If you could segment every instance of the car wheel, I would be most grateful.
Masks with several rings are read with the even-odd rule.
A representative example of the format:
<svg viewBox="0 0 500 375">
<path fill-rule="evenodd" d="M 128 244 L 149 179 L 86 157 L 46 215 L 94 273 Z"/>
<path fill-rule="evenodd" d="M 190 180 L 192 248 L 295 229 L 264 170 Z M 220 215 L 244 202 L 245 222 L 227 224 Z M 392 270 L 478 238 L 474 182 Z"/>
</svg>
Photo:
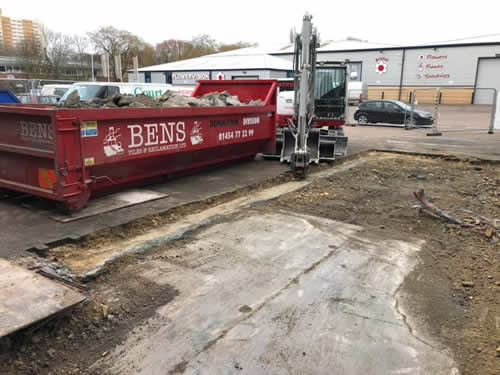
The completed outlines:
<svg viewBox="0 0 500 375">
<path fill-rule="evenodd" d="M 363 114 L 361 114 L 360 116 L 359 114 L 358 121 L 357 119 L 359 125 L 364 125 L 368 124 L 368 120 L 367 115 Z"/>
</svg>

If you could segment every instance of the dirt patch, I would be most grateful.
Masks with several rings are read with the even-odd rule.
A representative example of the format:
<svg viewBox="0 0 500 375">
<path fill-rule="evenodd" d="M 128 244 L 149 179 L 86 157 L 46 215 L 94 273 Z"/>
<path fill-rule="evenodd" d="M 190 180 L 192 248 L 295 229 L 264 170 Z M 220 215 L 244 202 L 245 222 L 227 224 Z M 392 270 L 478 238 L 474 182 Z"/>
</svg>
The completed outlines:
<svg viewBox="0 0 500 375">
<path fill-rule="evenodd" d="M 39 328 L 33 327 L 1 340 L 0 355 L 0 374 L 74 374 L 91 373 L 97 375 L 103 372 L 90 372 L 87 367 L 100 358 L 106 357 L 110 350 L 121 342 L 133 328 L 154 315 L 157 308 L 168 303 L 179 294 L 177 290 L 167 285 L 161 287 L 134 273 L 123 265 L 140 260 L 140 257 L 127 257 L 113 265 L 108 273 L 100 276 L 88 285 L 91 289 L 87 301 L 76 307 L 63 316 L 56 317 Z"/>
<path fill-rule="evenodd" d="M 229 202 L 246 195 L 250 192 L 255 192 L 293 180 L 291 173 L 287 173 L 270 179 L 262 183 L 251 185 L 233 192 L 224 193 L 216 197 L 210 198 L 181 206 L 156 215 L 150 215 L 126 224 L 107 229 L 100 230 L 73 243 L 69 243 L 46 250 L 42 254 L 38 253 L 51 262 L 66 264 L 70 264 L 77 261 L 86 264 L 86 263 L 93 264 L 96 262 L 92 257 L 99 257 L 101 249 L 105 249 L 113 245 L 117 242 L 143 235 L 169 224 L 177 222 L 180 218 L 201 212 L 210 208 Z M 325 164 L 316 170 L 320 170 L 326 168 Z M 88 254 L 84 258 L 82 254 Z"/>
<path fill-rule="evenodd" d="M 498 374 L 500 370 L 500 358 L 496 350 L 500 343 L 500 271 L 498 265 L 500 258 L 499 234 L 481 219 L 469 214 L 456 213 L 460 218 L 472 226 L 466 228 L 459 225 L 451 224 L 423 213 L 412 207 L 416 202 L 412 197 L 412 192 L 424 189 L 428 198 L 438 207 L 448 212 L 460 208 L 469 210 L 491 219 L 500 219 L 500 165 L 490 164 L 401 155 L 393 159 L 374 159 L 355 168 L 315 182 L 301 190 L 281 197 L 271 204 L 277 208 L 284 208 L 372 228 L 398 239 L 409 237 L 423 238 L 426 242 L 420 255 L 421 263 L 407 278 L 401 289 L 401 299 L 414 316 L 418 316 L 430 334 L 451 349 L 464 374 Z"/>
</svg>

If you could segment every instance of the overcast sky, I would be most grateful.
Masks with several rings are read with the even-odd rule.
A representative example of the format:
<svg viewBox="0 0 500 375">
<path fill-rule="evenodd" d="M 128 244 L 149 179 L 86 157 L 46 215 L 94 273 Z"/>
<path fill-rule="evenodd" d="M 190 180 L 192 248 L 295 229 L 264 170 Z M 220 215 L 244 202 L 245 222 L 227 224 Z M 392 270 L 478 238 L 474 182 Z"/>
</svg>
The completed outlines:
<svg viewBox="0 0 500 375">
<path fill-rule="evenodd" d="M 192 0 L 176 1 L 126 0 L 110 1 L 106 0 L 58 1 L 23 0 L 6 2 L 1 5 L 3 15 L 18 18 L 37 19 L 45 23 L 48 28 L 66 33 L 84 34 L 106 24 L 132 32 L 152 44 L 171 38 L 190 39 L 195 35 L 207 33 L 219 42 L 230 43 L 238 41 L 256 42 L 263 47 L 287 44 L 290 27 L 295 26 L 299 31 L 303 14 L 307 11 L 313 15 L 313 21 L 320 32 L 322 41 L 339 39 L 352 36 L 375 42 L 401 45 L 448 40 L 487 34 L 500 34 L 500 2 L 496 0 L 455 1 L 443 0 L 423 0 L 407 1 L 403 0 L 341 1 L 297 0 L 283 1 L 262 0 L 244 1 L 223 1 Z"/>
</svg>

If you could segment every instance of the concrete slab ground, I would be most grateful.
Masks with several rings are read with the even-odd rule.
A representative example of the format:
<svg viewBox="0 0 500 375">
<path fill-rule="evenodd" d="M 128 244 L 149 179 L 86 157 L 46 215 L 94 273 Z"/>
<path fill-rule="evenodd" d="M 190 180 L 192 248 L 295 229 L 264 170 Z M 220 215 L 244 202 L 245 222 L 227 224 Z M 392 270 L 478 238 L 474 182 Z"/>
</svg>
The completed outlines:
<svg viewBox="0 0 500 375">
<path fill-rule="evenodd" d="M 349 138 L 349 152 L 354 153 L 369 150 L 394 151 L 399 151 L 419 153 L 444 154 L 453 154 L 464 157 L 468 156 L 482 158 L 490 160 L 500 160 L 500 130 L 493 134 L 488 134 L 484 131 L 443 132 L 443 135 L 438 137 L 426 136 L 430 129 L 423 129 L 405 130 L 401 128 L 395 128 L 376 126 L 347 126 L 345 132 Z"/>
<path fill-rule="evenodd" d="M 441 105 L 439 108 L 438 129 L 443 136 L 426 136 L 433 130 L 428 128 L 409 130 L 405 130 L 401 127 L 390 127 L 377 124 L 372 124 L 365 126 L 346 126 L 346 132 L 349 137 L 349 145 L 351 153 L 369 149 L 404 151 L 428 153 L 450 153 L 464 155 L 475 155 L 489 159 L 500 160 L 500 130 L 495 130 L 493 134 L 488 134 L 491 116 L 491 106 L 485 105 L 465 105 L 461 106 L 447 105 Z M 434 105 L 420 105 L 416 108 L 434 113 Z M 353 115 L 357 107 L 349 107 L 350 123 L 355 124 Z"/>
<path fill-rule="evenodd" d="M 287 211 L 275 212 L 257 208 L 239 212 L 229 219 L 202 230 L 189 242 L 168 253 L 170 259 L 182 253 L 182 262 L 164 261 L 160 253 L 134 266 L 134 270 L 155 283 L 176 288 L 180 294 L 175 300 L 157 310 L 155 316 L 142 325 L 134 328 L 123 343 L 112 350 L 106 358 L 94 364 L 93 368 L 100 371 L 109 367 L 112 374 L 292 374 L 458 374 L 455 363 L 446 352 L 429 338 L 420 336 L 418 328 L 408 326 L 405 309 L 398 302 L 398 287 L 416 264 L 421 241 L 409 238 L 406 242 L 378 237 L 360 227 Z"/>
</svg>

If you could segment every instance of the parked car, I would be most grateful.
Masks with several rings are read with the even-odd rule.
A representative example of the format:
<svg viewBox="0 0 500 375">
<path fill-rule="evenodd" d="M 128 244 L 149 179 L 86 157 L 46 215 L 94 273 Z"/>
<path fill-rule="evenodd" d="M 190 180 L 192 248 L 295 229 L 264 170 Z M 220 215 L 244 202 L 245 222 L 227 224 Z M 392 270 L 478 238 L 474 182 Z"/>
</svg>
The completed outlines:
<svg viewBox="0 0 500 375">
<path fill-rule="evenodd" d="M 432 125 L 434 121 L 432 113 L 420 110 L 413 109 L 413 121 L 411 118 L 411 107 L 405 103 L 395 100 L 367 100 L 360 104 L 357 111 L 355 112 L 354 117 L 358 124 L 363 125 L 370 123 L 386 123 L 410 125 Z"/>
<path fill-rule="evenodd" d="M 47 84 L 42 87 L 41 94 L 43 96 L 58 96 L 59 98 L 63 96 L 66 91 L 71 87 L 71 84 Z"/>
<path fill-rule="evenodd" d="M 356 104 L 358 105 L 362 103 L 367 95 L 368 91 L 368 87 L 366 83 L 361 81 L 349 81 L 348 84 L 347 88 L 348 92 L 347 96 L 348 98 L 348 103 L 349 105 Z"/>
</svg>

